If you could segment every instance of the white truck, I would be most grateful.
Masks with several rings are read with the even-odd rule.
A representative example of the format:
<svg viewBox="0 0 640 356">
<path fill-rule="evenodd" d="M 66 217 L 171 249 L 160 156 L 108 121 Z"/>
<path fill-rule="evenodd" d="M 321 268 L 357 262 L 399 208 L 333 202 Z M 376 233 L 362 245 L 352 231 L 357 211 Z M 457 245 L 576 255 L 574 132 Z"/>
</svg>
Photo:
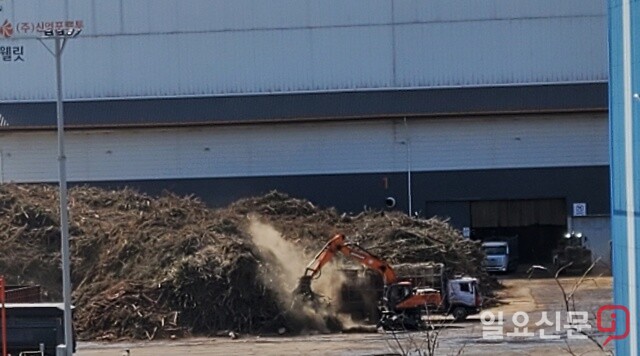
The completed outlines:
<svg viewBox="0 0 640 356">
<path fill-rule="evenodd" d="M 517 236 L 509 237 L 483 242 L 482 247 L 486 256 L 485 262 L 487 271 L 492 272 L 497 272 L 508 273 L 516 270 L 518 265 L 518 255 Z"/>
</svg>

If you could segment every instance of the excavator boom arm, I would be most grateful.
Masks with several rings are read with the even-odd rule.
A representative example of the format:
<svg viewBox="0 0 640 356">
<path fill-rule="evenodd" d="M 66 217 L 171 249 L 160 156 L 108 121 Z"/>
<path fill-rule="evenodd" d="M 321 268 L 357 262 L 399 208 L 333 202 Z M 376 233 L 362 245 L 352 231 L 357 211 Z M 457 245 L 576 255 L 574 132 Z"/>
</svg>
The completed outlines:
<svg viewBox="0 0 640 356">
<path fill-rule="evenodd" d="M 368 268 L 376 271 L 381 274 L 386 285 L 396 282 L 397 278 L 393 268 L 385 261 L 373 255 L 358 245 L 347 243 L 344 234 L 337 234 L 325 244 L 323 248 L 306 267 L 305 274 L 305 278 L 313 278 L 320 272 L 323 266 L 327 263 L 339 252 L 345 256 L 354 259 L 362 265 Z"/>
<path fill-rule="evenodd" d="M 333 258 L 337 251 L 339 251 L 341 245 L 345 244 L 345 239 L 344 235 L 338 234 L 326 243 L 320 252 L 318 252 L 314 258 L 306 267 L 304 276 L 310 278 L 315 277 L 328 262 Z"/>
</svg>

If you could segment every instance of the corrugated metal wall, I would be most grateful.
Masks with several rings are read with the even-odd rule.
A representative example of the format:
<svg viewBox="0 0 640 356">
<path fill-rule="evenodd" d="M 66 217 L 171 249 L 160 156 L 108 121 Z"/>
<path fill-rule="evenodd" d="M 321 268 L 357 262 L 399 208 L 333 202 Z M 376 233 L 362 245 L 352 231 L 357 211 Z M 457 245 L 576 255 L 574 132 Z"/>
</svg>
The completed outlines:
<svg viewBox="0 0 640 356">
<path fill-rule="evenodd" d="M 575 114 L 552 116 L 509 116 L 455 119 L 410 119 L 405 127 L 403 120 L 393 120 L 189 128 L 67 132 L 68 175 L 71 181 L 87 181 L 221 177 L 279 176 L 312 174 L 402 172 L 409 167 L 414 171 L 435 171 L 508 168 L 594 166 L 608 165 L 607 117 L 603 114 Z M 0 181 L 32 182 L 57 181 L 56 139 L 55 132 L 0 132 Z"/>
<path fill-rule="evenodd" d="M 12 39 L 0 38 L 0 45 L 23 48 L 22 61 L 0 60 L 0 76 L 5 84 L 0 91 L 0 100 L 11 101 L 51 100 L 54 96 L 54 59 L 34 37 L 40 34 L 33 29 L 40 23 L 66 19 L 82 22 L 83 34 L 68 43 L 64 56 L 65 98 L 72 99 L 131 97 L 148 97 L 377 89 L 382 88 L 416 88 L 562 82 L 603 81 L 607 79 L 606 1 L 602 0 L 539 0 L 534 2 L 523 0 L 434 0 L 430 1 L 414 0 L 273 0 L 268 2 L 256 0 L 147 0 L 125 1 L 73 0 L 6 0 L 0 18 L 11 20 L 15 30 Z"/>
</svg>

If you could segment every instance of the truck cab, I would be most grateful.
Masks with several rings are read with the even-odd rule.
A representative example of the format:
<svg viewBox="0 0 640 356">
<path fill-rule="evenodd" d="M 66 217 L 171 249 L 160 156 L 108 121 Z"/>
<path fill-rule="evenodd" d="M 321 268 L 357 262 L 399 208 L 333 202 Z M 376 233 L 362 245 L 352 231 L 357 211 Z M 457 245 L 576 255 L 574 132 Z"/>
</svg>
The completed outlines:
<svg viewBox="0 0 640 356">
<path fill-rule="evenodd" d="M 486 256 L 485 262 L 487 271 L 492 272 L 507 272 L 509 265 L 509 247 L 507 242 L 483 242 L 482 247 Z"/>
<path fill-rule="evenodd" d="M 487 271 L 492 272 L 500 272 L 505 273 L 513 271 L 517 268 L 517 256 L 515 248 L 507 241 L 489 241 L 481 243 L 486 256 L 485 262 Z"/>
<path fill-rule="evenodd" d="M 476 314 L 480 312 L 482 305 L 482 298 L 478 286 L 478 282 L 477 278 L 465 277 L 450 279 L 447 282 L 447 294 L 448 314 L 452 315 L 456 321 L 464 321 L 468 315 Z"/>
</svg>

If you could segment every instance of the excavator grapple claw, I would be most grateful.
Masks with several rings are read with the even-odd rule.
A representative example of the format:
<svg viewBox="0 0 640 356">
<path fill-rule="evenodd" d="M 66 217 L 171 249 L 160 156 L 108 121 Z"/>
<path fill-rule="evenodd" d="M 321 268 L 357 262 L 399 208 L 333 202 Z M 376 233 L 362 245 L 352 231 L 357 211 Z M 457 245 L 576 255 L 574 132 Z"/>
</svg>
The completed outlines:
<svg viewBox="0 0 640 356">
<path fill-rule="evenodd" d="M 314 295 L 313 290 L 312 292 L 311 285 L 312 277 L 310 276 L 304 276 L 300 278 L 297 286 L 294 290 L 294 295 L 302 297 L 304 299 L 313 299 Z"/>
</svg>

